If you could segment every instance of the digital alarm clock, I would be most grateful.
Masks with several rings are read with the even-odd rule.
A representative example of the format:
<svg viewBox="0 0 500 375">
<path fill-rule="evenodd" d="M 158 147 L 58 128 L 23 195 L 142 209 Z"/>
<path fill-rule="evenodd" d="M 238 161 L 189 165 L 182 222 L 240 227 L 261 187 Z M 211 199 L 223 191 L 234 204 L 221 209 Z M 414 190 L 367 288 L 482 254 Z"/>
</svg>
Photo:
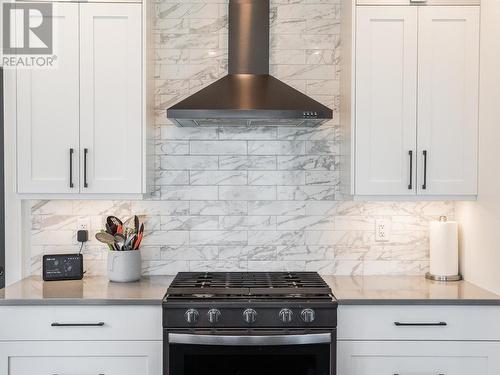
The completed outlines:
<svg viewBox="0 0 500 375">
<path fill-rule="evenodd" d="M 68 280 L 79 280 L 83 278 L 83 256 L 80 254 L 56 254 L 54 255 L 44 255 L 42 260 L 43 264 L 43 281 Z"/>
</svg>

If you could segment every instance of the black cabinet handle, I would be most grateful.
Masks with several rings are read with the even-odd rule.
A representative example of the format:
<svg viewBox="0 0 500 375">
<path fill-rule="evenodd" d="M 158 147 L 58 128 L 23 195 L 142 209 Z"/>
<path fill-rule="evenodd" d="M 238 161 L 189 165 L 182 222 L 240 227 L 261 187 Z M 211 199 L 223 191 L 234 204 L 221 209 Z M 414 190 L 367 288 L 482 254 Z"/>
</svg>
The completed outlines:
<svg viewBox="0 0 500 375">
<path fill-rule="evenodd" d="M 90 323 L 62 323 L 54 322 L 50 324 L 53 327 L 101 327 L 105 325 L 105 323 L 104 322 Z"/>
<path fill-rule="evenodd" d="M 396 321 L 394 324 L 396 326 L 447 326 L 447 323 L 445 322 L 424 323 L 405 323 Z"/>
<path fill-rule="evenodd" d="M 75 149 L 71 148 L 69 150 L 69 187 L 72 188 L 74 187 L 73 180 L 73 165 L 72 160 L 73 162 L 73 156 L 74 150 Z"/>
<path fill-rule="evenodd" d="M 408 150 L 410 164 L 409 173 L 409 182 L 408 189 L 411 190 L 412 190 L 412 183 L 413 165 L 413 152 L 411 149 L 409 152 Z"/>
<path fill-rule="evenodd" d="M 84 148 L 84 188 L 86 188 L 88 187 L 87 176 L 87 162 L 88 148 Z"/>
<path fill-rule="evenodd" d="M 427 150 L 425 150 L 423 151 L 424 165 L 424 169 L 423 182 L 422 189 L 424 189 L 425 190 L 427 186 L 426 182 L 427 172 Z"/>
</svg>

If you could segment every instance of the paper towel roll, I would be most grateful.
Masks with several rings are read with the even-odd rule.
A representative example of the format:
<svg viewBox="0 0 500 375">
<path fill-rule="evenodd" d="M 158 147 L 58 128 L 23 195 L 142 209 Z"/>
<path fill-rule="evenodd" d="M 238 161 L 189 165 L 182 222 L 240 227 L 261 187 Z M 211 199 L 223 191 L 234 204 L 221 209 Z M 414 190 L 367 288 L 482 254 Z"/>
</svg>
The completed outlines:
<svg viewBox="0 0 500 375">
<path fill-rule="evenodd" d="M 431 221 L 429 227 L 430 249 L 430 274 L 437 276 L 451 276 L 458 275 L 458 227 L 457 222 L 441 220 L 439 221 Z"/>
</svg>

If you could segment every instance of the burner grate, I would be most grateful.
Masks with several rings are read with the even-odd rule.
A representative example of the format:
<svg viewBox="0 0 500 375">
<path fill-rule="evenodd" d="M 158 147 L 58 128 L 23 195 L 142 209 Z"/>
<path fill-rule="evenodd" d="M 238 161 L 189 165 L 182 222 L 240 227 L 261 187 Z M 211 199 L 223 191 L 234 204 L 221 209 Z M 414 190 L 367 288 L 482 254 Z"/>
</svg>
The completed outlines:
<svg viewBox="0 0 500 375">
<path fill-rule="evenodd" d="M 183 272 L 177 274 L 166 294 L 178 297 L 191 298 L 211 297 L 224 298 L 249 298 L 254 297 L 274 299 L 279 298 L 304 298 L 325 297 L 325 295 L 331 294 L 331 290 L 321 277 L 315 272 L 199 272 Z"/>
</svg>

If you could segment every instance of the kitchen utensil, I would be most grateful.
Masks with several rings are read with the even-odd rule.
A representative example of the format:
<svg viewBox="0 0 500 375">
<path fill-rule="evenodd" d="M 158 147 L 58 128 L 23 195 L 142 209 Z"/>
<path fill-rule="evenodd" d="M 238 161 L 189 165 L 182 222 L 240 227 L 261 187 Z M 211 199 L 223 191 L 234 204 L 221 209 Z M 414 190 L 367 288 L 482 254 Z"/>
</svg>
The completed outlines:
<svg viewBox="0 0 500 375">
<path fill-rule="evenodd" d="M 106 232 L 112 235 L 116 234 L 114 233 L 113 232 L 113 231 L 109 224 L 107 223 L 105 224 Z"/>
<path fill-rule="evenodd" d="M 131 222 L 132 224 L 133 222 L 133 216 L 130 217 L 123 221 L 123 225 L 126 227 L 129 227 Z"/>
<path fill-rule="evenodd" d="M 113 235 L 117 233 L 118 226 L 119 226 L 123 225 L 122 221 L 118 218 L 114 216 L 108 216 L 106 220 L 106 225 L 107 223 L 111 231 L 110 234 L 114 234 Z"/>
<path fill-rule="evenodd" d="M 132 250 L 133 248 L 132 243 L 133 245 L 137 236 L 136 234 L 133 234 L 128 237 L 127 238 L 124 245 L 124 249 L 127 250 Z"/>
<path fill-rule="evenodd" d="M 137 250 L 138 250 L 143 237 L 143 233 L 139 233 L 139 236 L 138 234 L 137 239 L 134 244 L 134 249 Z"/>
<path fill-rule="evenodd" d="M 140 226 L 139 219 L 137 215 L 134 215 L 134 221 L 135 233 L 138 234 L 139 232 Z"/>
<path fill-rule="evenodd" d="M 144 223 L 142 223 L 140 227 L 139 232 L 137 236 L 137 239 L 134 244 L 134 249 L 139 249 L 140 244 L 143 238 L 144 227 Z"/>
<path fill-rule="evenodd" d="M 124 222 L 123 226 L 124 230 L 123 232 L 127 237 L 129 234 L 133 234 L 135 231 L 135 224 L 134 217 L 132 216 Z"/>
<path fill-rule="evenodd" d="M 124 250 L 124 246 L 126 239 L 124 235 L 120 233 L 116 233 L 118 234 L 115 234 L 114 239 L 115 244 L 117 245 L 119 250 Z"/>
<path fill-rule="evenodd" d="M 106 232 L 97 232 L 95 236 L 96 239 L 101 242 L 110 245 L 114 245 L 115 243 L 115 237 L 112 235 Z"/>
</svg>

